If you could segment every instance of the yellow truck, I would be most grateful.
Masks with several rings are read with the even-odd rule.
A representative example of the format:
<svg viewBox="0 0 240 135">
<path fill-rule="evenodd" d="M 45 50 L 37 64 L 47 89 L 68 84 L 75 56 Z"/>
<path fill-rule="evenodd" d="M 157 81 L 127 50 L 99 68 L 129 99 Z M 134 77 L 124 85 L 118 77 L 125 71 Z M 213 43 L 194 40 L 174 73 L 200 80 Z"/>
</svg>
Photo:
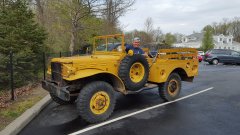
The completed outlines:
<svg viewBox="0 0 240 135">
<path fill-rule="evenodd" d="M 92 49 L 92 53 L 89 55 L 69 57 L 55 58 L 51 59 L 51 63 L 48 69 L 48 78 L 42 81 L 42 87 L 50 93 L 52 100 L 60 104 L 65 104 L 76 103 L 79 114 L 84 120 L 90 123 L 97 123 L 105 120 L 110 116 L 114 109 L 116 101 L 115 92 L 119 92 L 125 95 L 138 93 L 144 90 L 148 90 L 152 88 L 158 88 L 160 97 L 167 101 L 175 100 L 179 95 L 181 88 L 181 81 L 187 81 L 192 82 L 194 78 L 198 73 L 198 67 L 197 50 L 190 48 L 164 49 L 159 49 L 154 56 L 150 55 L 147 57 L 140 54 L 133 54 L 132 49 L 127 52 L 125 50 L 124 34 L 100 36 L 95 37 Z M 148 48 L 143 50 L 148 52 Z"/>
</svg>

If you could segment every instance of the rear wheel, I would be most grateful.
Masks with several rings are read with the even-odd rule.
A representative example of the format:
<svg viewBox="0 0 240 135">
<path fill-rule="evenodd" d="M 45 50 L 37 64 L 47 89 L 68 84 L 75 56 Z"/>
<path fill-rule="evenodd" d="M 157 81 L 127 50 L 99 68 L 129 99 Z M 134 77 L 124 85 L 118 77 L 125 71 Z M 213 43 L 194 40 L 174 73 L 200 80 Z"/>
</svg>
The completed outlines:
<svg viewBox="0 0 240 135">
<path fill-rule="evenodd" d="M 159 93 L 161 98 L 166 101 L 172 101 L 178 98 L 179 95 L 181 90 L 181 80 L 180 76 L 176 73 L 171 73 L 166 82 L 159 85 Z"/>
<path fill-rule="evenodd" d="M 96 81 L 88 84 L 80 91 L 77 103 L 77 108 L 80 116 L 86 121 L 90 123 L 95 123 L 100 122 L 105 120 L 110 116 L 114 109 L 115 103 L 116 102 L 115 100 L 114 91 L 111 85 L 105 82 L 101 81 Z"/>
<path fill-rule="evenodd" d="M 213 59 L 212 62 L 215 66 L 216 65 L 219 63 L 219 60 L 217 59 Z"/>
</svg>

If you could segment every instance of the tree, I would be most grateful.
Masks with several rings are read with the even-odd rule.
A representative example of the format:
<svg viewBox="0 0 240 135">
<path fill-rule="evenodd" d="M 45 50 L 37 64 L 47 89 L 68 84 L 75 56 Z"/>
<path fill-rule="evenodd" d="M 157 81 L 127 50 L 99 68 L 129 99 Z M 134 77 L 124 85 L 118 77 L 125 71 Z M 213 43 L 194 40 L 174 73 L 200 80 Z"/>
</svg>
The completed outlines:
<svg viewBox="0 0 240 135">
<path fill-rule="evenodd" d="M 14 0 L 16 1 L 9 0 L 5 0 L 4 6 L 0 10 L 0 54 L 4 58 L 8 57 L 10 51 L 14 52 L 15 76 L 14 75 L 17 85 L 23 83 L 22 80 L 31 81 L 31 77 L 36 76 L 40 66 L 39 59 L 41 59 L 42 53 L 44 50 L 44 41 L 46 38 L 46 34 L 44 30 L 40 26 L 34 22 L 34 15 L 28 7 L 26 2 L 22 0 Z M 0 83 L 8 81 L 6 79 L 7 73 L 3 73 L 1 69 L 1 78 Z M 0 65 L 4 65 L 7 61 L 1 60 Z"/>
<path fill-rule="evenodd" d="M 47 2 L 44 0 L 35 0 L 36 4 L 35 2 L 37 9 L 37 17 L 41 25 L 44 26 L 45 22 L 44 13 L 44 4 Z"/>
<path fill-rule="evenodd" d="M 159 28 L 161 27 L 157 27 L 157 29 L 155 29 L 153 33 L 154 33 L 154 41 L 158 43 L 162 42 L 161 41 L 161 37 L 163 34 L 161 29 Z"/>
<path fill-rule="evenodd" d="M 209 50 L 214 48 L 213 40 L 212 29 L 209 27 L 205 29 L 204 36 L 202 42 L 202 44 L 201 49 L 205 52 Z"/>
<path fill-rule="evenodd" d="M 170 33 L 166 33 L 165 38 L 165 43 L 170 46 L 174 43 L 176 42 L 176 37 Z"/>
<path fill-rule="evenodd" d="M 151 17 L 150 17 L 146 19 L 144 24 L 146 33 L 151 34 L 152 34 L 153 30 L 153 21 Z"/>
<path fill-rule="evenodd" d="M 240 17 L 235 17 L 235 19 L 234 17 L 232 21 L 229 25 L 229 27 L 228 32 L 234 36 L 234 40 L 238 42 L 240 42 Z"/>
<path fill-rule="evenodd" d="M 104 26 L 104 30 L 106 34 L 110 34 L 114 33 L 118 31 L 117 27 L 118 23 L 118 19 L 126 13 L 129 9 L 135 2 L 135 0 L 104 0 L 104 4 L 102 11 L 102 15 L 105 22 L 106 22 Z"/>
<path fill-rule="evenodd" d="M 213 27 L 210 25 L 206 25 L 202 30 L 202 32 L 207 32 L 205 31 L 209 30 L 213 32 L 215 31 Z"/>
<path fill-rule="evenodd" d="M 89 19 L 96 18 L 94 14 L 98 11 L 100 10 L 98 9 L 101 4 L 98 0 L 53 0 L 48 2 L 49 10 L 53 13 L 51 16 L 52 20 L 55 20 L 49 24 L 51 24 L 50 26 L 56 27 L 56 29 L 62 32 L 63 32 L 63 34 L 59 36 L 65 35 L 64 40 L 66 40 L 62 42 L 68 41 L 69 47 L 68 45 L 69 51 L 73 52 L 75 50 L 78 43 L 79 38 L 78 38 L 81 33 L 84 33 L 84 30 L 89 28 L 87 27 L 89 26 L 85 26 L 85 21 L 89 21 Z M 54 38 L 59 38 L 57 33 L 53 33 Z M 62 39 L 58 39 L 56 40 L 60 40 Z"/>
<path fill-rule="evenodd" d="M 147 35 L 145 37 L 146 42 L 148 43 L 152 43 L 153 41 L 154 34 L 153 21 L 151 17 L 150 17 L 146 19 L 144 24 L 145 28 L 145 32 Z"/>
</svg>

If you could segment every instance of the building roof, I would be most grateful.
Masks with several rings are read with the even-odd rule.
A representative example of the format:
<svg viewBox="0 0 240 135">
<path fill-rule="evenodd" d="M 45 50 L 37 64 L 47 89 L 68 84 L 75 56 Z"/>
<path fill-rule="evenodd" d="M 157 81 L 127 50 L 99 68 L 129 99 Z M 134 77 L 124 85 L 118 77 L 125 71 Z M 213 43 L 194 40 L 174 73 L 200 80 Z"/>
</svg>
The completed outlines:
<svg viewBox="0 0 240 135">
<path fill-rule="evenodd" d="M 186 37 L 191 39 L 196 38 L 195 41 L 202 41 L 203 37 L 203 33 L 193 33 L 193 34 L 186 36 Z"/>
<path fill-rule="evenodd" d="M 203 33 L 193 33 L 193 34 L 186 36 L 189 37 L 194 37 L 199 38 L 203 38 Z"/>
</svg>

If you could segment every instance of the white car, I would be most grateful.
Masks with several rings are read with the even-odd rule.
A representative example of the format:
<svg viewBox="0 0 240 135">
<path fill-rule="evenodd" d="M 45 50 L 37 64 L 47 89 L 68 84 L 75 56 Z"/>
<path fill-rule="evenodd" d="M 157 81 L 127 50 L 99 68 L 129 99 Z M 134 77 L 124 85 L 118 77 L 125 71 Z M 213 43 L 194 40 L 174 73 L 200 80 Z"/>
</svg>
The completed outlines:
<svg viewBox="0 0 240 135">
<path fill-rule="evenodd" d="M 198 51 L 198 54 L 202 56 L 204 55 L 204 52 L 202 51 Z"/>
</svg>

